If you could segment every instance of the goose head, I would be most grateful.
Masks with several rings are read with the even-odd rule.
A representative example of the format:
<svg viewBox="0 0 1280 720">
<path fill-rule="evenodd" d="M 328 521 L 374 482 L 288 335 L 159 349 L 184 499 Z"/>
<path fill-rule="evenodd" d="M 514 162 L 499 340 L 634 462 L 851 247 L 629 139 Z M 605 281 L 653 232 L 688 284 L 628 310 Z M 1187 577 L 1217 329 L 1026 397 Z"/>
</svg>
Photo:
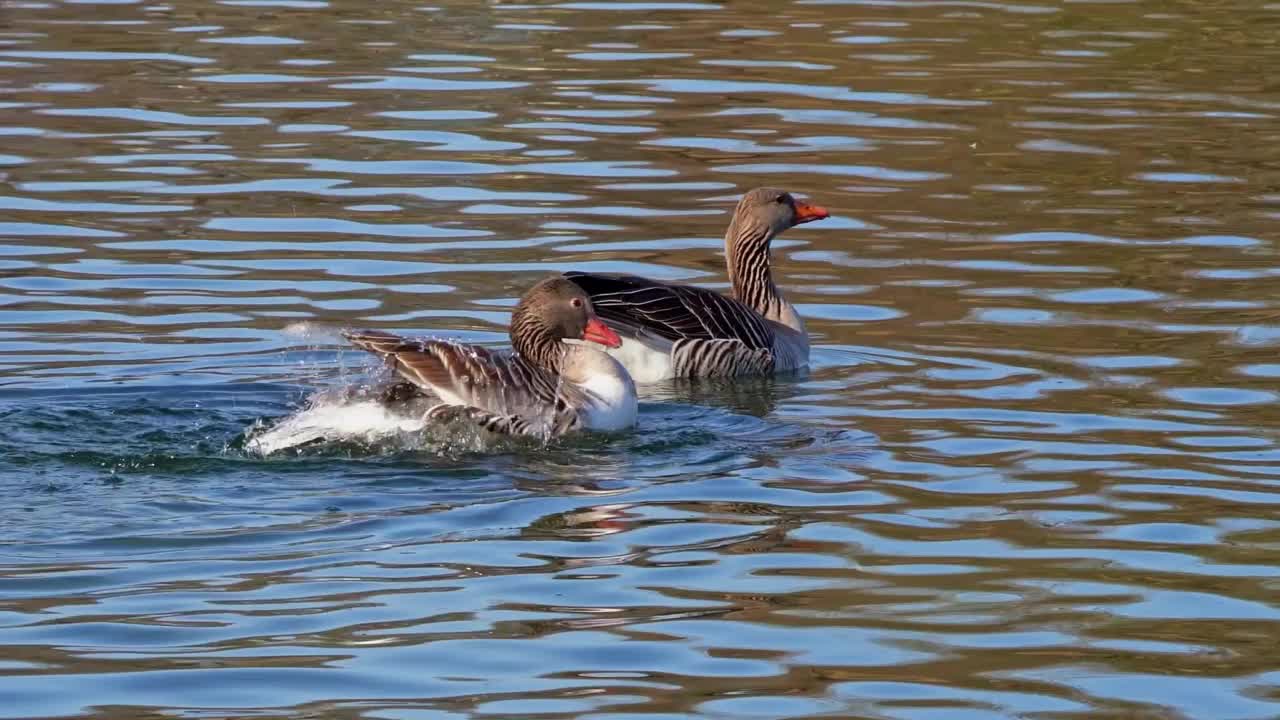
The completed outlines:
<svg viewBox="0 0 1280 720">
<path fill-rule="evenodd" d="M 540 282 L 524 294 L 512 315 L 511 330 L 513 345 L 516 351 L 545 367 L 551 368 L 559 365 L 563 340 L 584 341 L 615 349 L 621 345 L 620 337 L 595 315 L 589 296 L 574 283 L 565 278 L 555 277 Z"/>
<path fill-rule="evenodd" d="M 784 190 L 773 188 L 757 188 L 745 193 L 736 208 L 734 222 L 742 231 L 767 229 L 770 237 L 797 225 L 823 219 L 829 217 L 829 213 L 825 208 L 796 199 L 792 194 Z"/>
</svg>

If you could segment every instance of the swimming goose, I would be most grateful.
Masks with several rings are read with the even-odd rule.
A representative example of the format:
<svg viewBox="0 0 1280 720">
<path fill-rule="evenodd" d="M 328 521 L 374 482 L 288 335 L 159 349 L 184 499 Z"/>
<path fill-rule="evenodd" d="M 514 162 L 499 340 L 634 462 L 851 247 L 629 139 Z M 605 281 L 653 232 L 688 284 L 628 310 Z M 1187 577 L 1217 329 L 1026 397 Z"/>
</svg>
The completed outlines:
<svg viewBox="0 0 1280 720">
<path fill-rule="evenodd" d="M 589 294 L 597 314 L 622 336 L 621 346 L 609 352 L 623 364 L 637 382 L 654 382 L 665 378 L 764 375 L 807 367 L 810 347 L 805 325 L 793 306 L 784 298 L 772 280 L 769 251 L 772 238 L 795 225 L 829 217 L 826 209 L 796 200 L 789 192 L 770 188 L 757 188 L 746 193 L 737 206 L 725 236 L 728 275 L 732 284 L 732 298 L 697 286 L 671 284 L 639 277 L 569 272 L 564 275 Z"/>
<path fill-rule="evenodd" d="M 548 437 L 580 430 L 614 431 L 634 426 L 637 410 L 634 383 L 623 367 L 597 346 L 618 347 L 621 342 L 617 334 L 596 317 L 588 295 L 566 279 L 557 277 L 539 282 L 523 296 L 512 315 L 510 334 L 514 352 L 494 352 L 483 347 L 447 341 L 409 339 L 376 330 L 344 331 L 343 336 L 358 347 L 381 356 L 396 373 L 418 389 L 428 391 L 442 402 L 426 411 L 427 420 L 461 419 L 496 433 Z M 389 399 L 406 399 L 403 383 L 385 396 Z"/>
</svg>

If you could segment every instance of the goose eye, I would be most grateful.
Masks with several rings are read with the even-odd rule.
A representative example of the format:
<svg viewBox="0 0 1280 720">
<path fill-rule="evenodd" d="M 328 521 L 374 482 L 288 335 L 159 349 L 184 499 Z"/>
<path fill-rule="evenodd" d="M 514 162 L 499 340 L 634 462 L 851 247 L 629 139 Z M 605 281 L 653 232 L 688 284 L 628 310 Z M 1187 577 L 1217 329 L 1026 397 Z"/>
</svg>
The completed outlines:
<svg viewBox="0 0 1280 720">
<path fill-rule="evenodd" d="M 579 298 L 572 298 L 570 302 L 574 308 L 579 308 L 583 307 L 583 301 Z"/>
<path fill-rule="evenodd" d="M 782 204 L 786 204 L 789 198 L 785 195 L 780 195 L 776 200 L 777 203 Z"/>
</svg>

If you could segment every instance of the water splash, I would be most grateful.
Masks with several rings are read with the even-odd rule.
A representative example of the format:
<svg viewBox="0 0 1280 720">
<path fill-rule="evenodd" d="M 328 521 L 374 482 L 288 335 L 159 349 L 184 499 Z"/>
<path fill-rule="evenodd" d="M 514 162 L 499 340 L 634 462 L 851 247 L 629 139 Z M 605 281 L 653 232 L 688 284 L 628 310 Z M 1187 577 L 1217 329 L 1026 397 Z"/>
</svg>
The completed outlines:
<svg viewBox="0 0 1280 720">
<path fill-rule="evenodd" d="M 343 452 L 347 454 L 424 453 L 445 456 L 454 456 L 470 453 L 512 450 L 532 442 L 488 432 L 463 419 L 428 418 L 427 411 L 438 402 L 434 397 L 422 396 L 388 402 L 383 396 L 387 388 L 381 383 L 357 383 L 317 391 L 309 397 L 301 409 L 274 421 L 259 419 L 244 433 L 240 447 L 248 454 L 259 457 Z"/>
<path fill-rule="evenodd" d="M 245 451 L 265 457 L 287 451 L 299 452 L 303 448 L 320 443 L 355 443 L 372 446 L 402 440 L 405 436 L 423 432 L 425 425 L 421 417 L 403 413 L 375 400 L 369 399 L 354 400 L 339 393 L 327 392 L 314 395 L 304 408 L 276 423 L 268 426 L 260 421 L 246 434 Z"/>
</svg>

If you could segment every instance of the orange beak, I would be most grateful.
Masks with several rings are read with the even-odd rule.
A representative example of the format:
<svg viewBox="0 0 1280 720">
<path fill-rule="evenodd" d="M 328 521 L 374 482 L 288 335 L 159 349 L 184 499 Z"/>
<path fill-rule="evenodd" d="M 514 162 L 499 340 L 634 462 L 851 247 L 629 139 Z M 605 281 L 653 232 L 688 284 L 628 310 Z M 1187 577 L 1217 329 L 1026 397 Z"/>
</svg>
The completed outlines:
<svg viewBox="0 0 1280 720">
<path fill-rule="evenodd" d="M 829 217 L 829 213 L 824 207 L 797 201 L 794 205 L 794 216 L 796 225 L 823 219 Z"/>
<path fill-rule="evenodd" d="M 586 341 L 591 341 L 610 348 L 617 348 L 621 346 L 621 338 L 610 328 L 606 325 L 597 317 L 591 317 L 588 320 L 584 329 L 582 339 Z"/>
</svg>

